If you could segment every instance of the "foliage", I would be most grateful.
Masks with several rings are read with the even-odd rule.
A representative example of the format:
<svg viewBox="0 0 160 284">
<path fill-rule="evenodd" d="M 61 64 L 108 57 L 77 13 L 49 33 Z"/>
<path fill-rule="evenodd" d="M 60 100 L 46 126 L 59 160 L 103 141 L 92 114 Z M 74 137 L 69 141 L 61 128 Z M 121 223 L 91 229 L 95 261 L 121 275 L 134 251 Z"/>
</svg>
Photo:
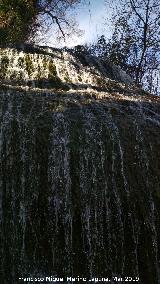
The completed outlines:
<svg viewBox="0 0 160 284">
<path fill-rule="evenodd" d="M 81 1 L 79 0 L 1 0 L 0 5 L 0 44 L 6 44 L 11 43 L 24 42 L 28 40 L 33 41 L 35 34 L 37 37 L 37 31 L 45 33 L 53 24 L 57 25 L 58 29 L 63 37 L 67 34 L 73 33 L 76 29 L 76 25 L 74 20 L 72 16 L 67 17 L 67 13 L 70 9 L 75 7 L 73 6 Z"/>
<path fill-rule="evenodd" d="M 25 58 L 26 70 L 27 70 L 29 77 L 33 71 L 33 66 L 32 61 L 28 53 L 27 55 L 26 53 Z"/>
<path fill-rule="evenodd" d="M 3 56 L 1 60 L 0 71 L 0 79 L 4 79 L 5 78 L 5 74 L 6 74 L 8 68 L 9 60 L 7 56 Z"/>
<path fill-rule="evenodd" d="M 34 33 L 36 29 L 38 24 L 36 21 L 37 17 L 36 6 L 36 1 L 34 0 L 28 0 L 30 1 L 22 0 L 1 0 L 0 7 L 0 44 L 5 44 L 18 42 L 22 42 L 26 40 Z"/>
<path fill-rule="evenodd" d="M 158 81 L 155 84 L 155 77 L 156 75 L 158 80 L 158 71 L 160 68 L 160 59 L 159 55 L 160 47 L 160 11 L 159 13 L 160 3 L 158 0 L 121 0 L 117 2 L 115 1 L 112 7 L 112 19 L 111 19 L 114 29 L 111 39 L 107 41 L 105 37 L 101 36 L 96 44 L 91 47 L 91 51 L 101 56 L 105 56 L 110 61 L 118 65 L 130 74 L 137 84 L 141 84 L 148 90 L 157 94 L 157 87 Z M 105 2 L 110 2 L 109 0 Z"/>
<path fill-rule="evenodd" d="M 50 61 L 49 64 L 49 72 L 52 77 L 55 77 L 57 74 L 56 67 L 53 62 L 54 61 Z"/>
</svg>

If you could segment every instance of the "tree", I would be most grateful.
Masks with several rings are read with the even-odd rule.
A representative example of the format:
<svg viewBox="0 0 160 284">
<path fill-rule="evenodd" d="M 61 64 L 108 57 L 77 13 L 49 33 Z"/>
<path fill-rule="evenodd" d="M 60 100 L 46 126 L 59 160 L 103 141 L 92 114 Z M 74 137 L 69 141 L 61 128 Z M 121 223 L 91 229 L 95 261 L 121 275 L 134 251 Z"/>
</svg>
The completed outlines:
<svg viewBox="0 0 160 284">
<path fill-rule="evenodd" d="M 23 0 L 1 0 L 0 5 L 0 43 L 2 44 L 9 43 L 13 43 L 17 41 L 25 41 L 33 32 L 36 28 L 38 23 L 36 21 L 37 16 L 36 9 L 36 1 L 34 0 L 25 1 Z"/>
<path fill-rule="evenodd" d="M 151 61 L 153 58 L 153 55 L 155 60 L 155 55 L 159 50 L 160 44 L 159 46 L 160 40 L 160 12 L 159 10 L 160 6 L 160 2 L 157 0 L 145 0 L 141 1 L 129 0 L 129 3 L 133 13 L 132 13 L 136 19 L 137 27 L 139 34 L 139 42 L 138 40 L 139 48 L 138 46 L 139 50 L 138 62 L 136 70 L 136 83 L 141 82 L 146 66 L 150 67 Z"/>
<path fill-rule="evenodd" d="M 19 0 L 1 0 L 0 7 L 0 29 L 1 43 L 11 43 L 25 41 L 32 38 L 40 28 L 45 32 L 48 28 L 54 24 L 56 24 L 63 38 L 65 38 L 65 35 L 70 31 L 72 33 L 76 26 L 72 16 L 67 17 L 67 12 L 82 0 Z"/>
<path fill-rule="evenodd" d="M 112 6 L 112 17 L 111 19 L 114 29 L 111 39 L 108 41 L 103 39 L 103 41 L 99 40 L 97 44 L 97 49 L 106 57 L 112 62 L 121 66 L 121 68 L 128 72 L 137 84 L 142 84 L 146 89 L 150 90 L 155 89 L 155 82 L 157 78 L 160 66 L 160 58 L 159 54 L 160 48 L 160 2 L 157 0 L 120 0 L 114 2 L 114 6 Z M 112 1 L 106 0 L 107 4 Z"/>
<path fill-rule="evenodd" d="M 64 41 L 66 36 L 70 36 L 74 33 L 81 32 L 79 31 L 77 23 L 74 18 L 74 14 L 69 12 L 73 11 L 77 4 L 78 4 L 83 1 L 81 0 L 39 0 L 38 3 L 37 9 L 38 15 L 41 20 L 41 22 L 40 26 L 45 30 L 47 29 L 54 24 L 58 27 L 59 35 L 59 37 L 63 37 Z"/>
</svg>

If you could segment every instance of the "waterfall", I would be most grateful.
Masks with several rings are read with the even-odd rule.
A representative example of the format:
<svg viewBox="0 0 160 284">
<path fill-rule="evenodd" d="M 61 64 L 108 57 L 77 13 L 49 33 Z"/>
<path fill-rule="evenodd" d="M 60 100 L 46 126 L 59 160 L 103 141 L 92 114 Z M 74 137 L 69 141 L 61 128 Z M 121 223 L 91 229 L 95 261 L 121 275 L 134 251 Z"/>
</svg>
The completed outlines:
<svg viewBox="0 0 160 284">
<path fill-rule="evenodd" d="M 111 283 L 126 283 L 127 278 L 141 284 L 151 284 L 160 283 L 160 176 L 160 99 L 152 96 L 113 92 L 99 92 L 95 90 L 85 91 L 79 90 L 59 91 L 18 88 L 14 86 L 2 86 L 0 90 L 0 144 L 1 166 L 0 194 L 1 262 L 1 277 L 3 284 L 15 284 L 24 282 L 22 278 L 28 278 L 25 282 L 30 283 L 29 277 L 52 277 L 63 278 L 63 283 L 75 283 L 74 277 L 86 278 L 88 283 L 94 283 L 91 279 L 96 278 L 100 279 L 98 283 L 104 283 L 103 278 L 109 278 Z M 45 279 L 43 283 L 56 282 Z M 76 281 L 82 283 L 83 279 Z"/>
</svg>

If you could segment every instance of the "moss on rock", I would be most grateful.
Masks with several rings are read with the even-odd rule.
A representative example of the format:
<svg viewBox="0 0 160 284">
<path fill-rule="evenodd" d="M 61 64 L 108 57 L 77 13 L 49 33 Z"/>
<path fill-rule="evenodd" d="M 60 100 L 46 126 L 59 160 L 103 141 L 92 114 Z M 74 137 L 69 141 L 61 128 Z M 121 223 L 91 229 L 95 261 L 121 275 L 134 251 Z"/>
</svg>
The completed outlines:
<svg viewBox="0 0 160 284">
<path fill-rule="evenodd" d="M 0 79 L 4 79 L 5 78 L 9 63 L 9 58 L 7 56 L 3 56 L 1 60 L 0 76 Z"/>
<path fill-rule="evenodd" d="M 32 61 L 29 54 L 26 54 L 25 57 L 26 70 L 27 70 L 29 77 L 33 71 L 34 70 Z"/>
<path fill-rule="evenodd" d="M 56 66 L 55 65 L 52 60 L 49 62 L 49 72 L 50 76 L 54 77 L 57 76 Z"/>
</svg>

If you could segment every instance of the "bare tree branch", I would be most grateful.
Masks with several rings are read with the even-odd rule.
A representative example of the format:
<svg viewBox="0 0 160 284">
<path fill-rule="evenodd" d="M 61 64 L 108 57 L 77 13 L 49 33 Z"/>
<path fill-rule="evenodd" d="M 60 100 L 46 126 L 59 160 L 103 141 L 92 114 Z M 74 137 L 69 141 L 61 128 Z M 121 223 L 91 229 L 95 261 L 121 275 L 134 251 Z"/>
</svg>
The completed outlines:
<svg viewBox="0 0 160 284">
<path fill-rule="evenodd" d="M 144 19 L 142 17 L 138 12 L 136 8 L 135 4 L 133 0 L 130 0 L 130 3 L 132 8 L 136 15 L 140 18 L 143 23 L 145 23 Z"/>
<path fill-rule="evenodd" d="M 52 14 L 51 11 L 49 11 L 45 10 L 44 12 L 50 16 L 52 18 L 53 22 L 55 21 L 58 26 L 60 31 L 61 31 L 63 37 L 65 40 L 65 33 L 64 33 L 59 21 L 58 17 Z"/>
</svg>

